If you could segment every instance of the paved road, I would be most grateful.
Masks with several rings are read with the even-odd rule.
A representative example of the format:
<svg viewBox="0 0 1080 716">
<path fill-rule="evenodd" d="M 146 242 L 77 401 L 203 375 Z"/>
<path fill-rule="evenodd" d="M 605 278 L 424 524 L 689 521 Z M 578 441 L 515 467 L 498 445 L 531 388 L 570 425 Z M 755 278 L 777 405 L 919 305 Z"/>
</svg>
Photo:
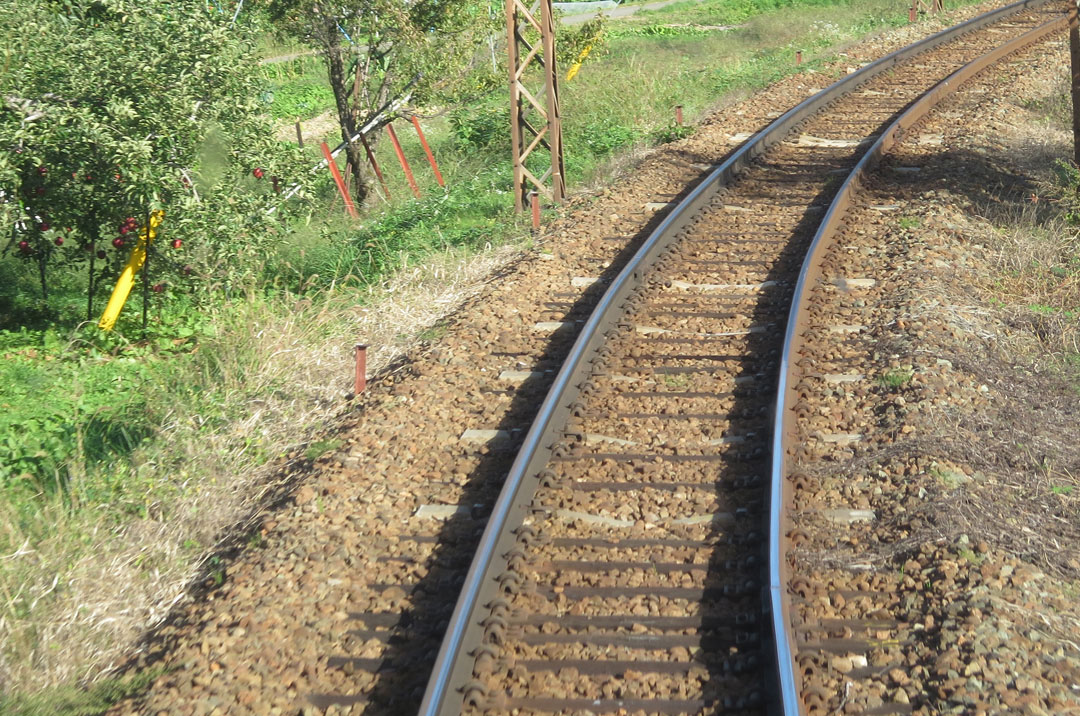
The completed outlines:
<svg viewBox="0 0 1080 716">
<path fill-rule="evenodd" d="M 660 8 L 683 0 L 654 0 L 656 1 L 637 4 L 624 4 L 612 9 L 600 11 L 605 17 L 611 19 L 628 17 L 642 10 L 651 10 Z M 562 24 L 568 25 L 581 24 L 594 18 L 598 12 L 591 12 L 571 15 L 563 15 Z M 693 0 L 698 3 L 704 0 Z"/>
</svg>

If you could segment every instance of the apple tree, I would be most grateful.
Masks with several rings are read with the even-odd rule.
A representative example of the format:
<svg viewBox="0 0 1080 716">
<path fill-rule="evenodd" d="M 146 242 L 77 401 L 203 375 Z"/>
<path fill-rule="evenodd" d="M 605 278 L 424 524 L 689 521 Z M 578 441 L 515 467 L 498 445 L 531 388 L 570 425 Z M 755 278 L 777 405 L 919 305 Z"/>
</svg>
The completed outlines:
<svg viewBox="0 0 1080 716">
<path fill-rule="evenodd" d="M 479 61 L 478 48 L 502 26 L 501 12 L 493 13 L 487 0 L 270 0 L 271 18 L 281 30 L 319 49 L 325 60 L 329 82 L 335 98 L 338 119 L 352 174 L 357 202 L 363 202 L 369 188 L 364 175 L 364 155 L 359 147 L 349 142 L 364 118 L 373 117 L 378 110 L 410 88 L 413 103 L 430 102 L 457 90 L 456 85 Z"/>
<path fill-rule="evenodd" d="M 91 304 L 95 285 L 108 286 L 151 210 L 165 210 L 164 232 L 154 248 L 150 268 L 179 286 L 202 277 L 213 286 L 233 286 L 251 279 L 258 258 L 266 254 L 280 229 L 266 210 L 274 201 L 269 176 L 298 179 L 305 175 L 297 152 L 274 140 L 258 98 L 260 85 L 254 53 L 253 32 L 203 0 L 22 0 L 0 4 L 0 26 L 6 27 L 0 76 L 0 226 L 0 261 L 20 260 L 38 264 L 43 296 L 48 297 L 49 273 L 88 270 Z"/>
</svg>

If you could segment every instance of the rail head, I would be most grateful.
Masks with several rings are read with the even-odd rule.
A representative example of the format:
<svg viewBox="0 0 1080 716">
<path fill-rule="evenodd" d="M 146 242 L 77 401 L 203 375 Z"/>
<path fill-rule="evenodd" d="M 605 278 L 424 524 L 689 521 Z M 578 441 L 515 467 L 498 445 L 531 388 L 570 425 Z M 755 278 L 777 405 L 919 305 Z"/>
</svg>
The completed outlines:
<svg viewBox="0 0 1080 716">
<path fill-rule="evenodd" d="M 469 617 L 476 607 L 495 598 L 497 586 L 485 578 L 496 557 L 510 548 L 514 538 L 505 529 L 511 517 L 525 513 L 529 500 L 519 498 L 525 485 L 535 486 L 538 474 L 548 460 L 555 431 L 569 414 L 569 394 L 587 375 L 588 365 L 605 338 L 606 331 L 617 324 L 621 304 L 644 279 L 645 272 L 675 240 L 694 214 L 753 160 L 834 99 L 910 57 L 1011 14 L 1044 4 L 1050 0 L 1021 0 L 942 31 L 893 52 L 865 66 L 795 106 L 752 137 L 723 162 L 668 214 L 614 279 L 587 320 L 542 403 L 504 483 L 468 571 L 438 653 L 420 708 L 419 716 L 451 716 L 461 713 L 462 695 L 455 687 L 473 680 L 469 650 L 478 645 L 482 627 Z M 780 678 L 781 704 L 796 704 L 798 695 L 792 653 L 786 628 L 774 635 Z M 784 714 L 798 715 L 798 706 L 783 706 Z M 775 493 L 770 503 L 770 516 L 775 512 Z M 773 613 L 774 628 L 782 624 Z"/>
</svg>

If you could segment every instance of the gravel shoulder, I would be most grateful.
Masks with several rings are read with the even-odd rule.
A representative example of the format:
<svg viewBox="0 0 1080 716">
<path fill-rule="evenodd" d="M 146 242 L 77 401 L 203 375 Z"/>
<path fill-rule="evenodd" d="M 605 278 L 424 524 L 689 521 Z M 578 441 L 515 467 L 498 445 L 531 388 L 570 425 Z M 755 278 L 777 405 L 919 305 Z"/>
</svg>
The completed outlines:
<svg viewBox="0 0 1080 716">
<path fill-rule="evenodd" d="M 116 706 L 111 714 L 312 713 L 398 713 L 416 704 L 459 585 L 515 447 L 577 330 L 604 286 L 662 217 L 667 204 L 683 194 L 748 134 L 841 74 L 936 28 L 923 23 L 856 45 L 823 74 L 800 74 L 712 114 L 693 137 L 652 152 L 612 187 L 573 197 L 565 213 L 530 250 L 488 278 L 475 296 L 453 311 L 437 331 L 443 335 L 404 356 L 375 380 L 356 410 L 343 415 L 332 439 L 340 441 L 340 449 L 294 471 L 291 491 L 266 510 L 257 527 L 237 540 L 238 547 L 133 651 L 127 669 L 167 668 L 146 693 Z M 984 8 L 966 8 L 951 18 L 969 17 Z M 560 331 L 549 327 L 554 323 L 572 324 Z"/>
</svg>

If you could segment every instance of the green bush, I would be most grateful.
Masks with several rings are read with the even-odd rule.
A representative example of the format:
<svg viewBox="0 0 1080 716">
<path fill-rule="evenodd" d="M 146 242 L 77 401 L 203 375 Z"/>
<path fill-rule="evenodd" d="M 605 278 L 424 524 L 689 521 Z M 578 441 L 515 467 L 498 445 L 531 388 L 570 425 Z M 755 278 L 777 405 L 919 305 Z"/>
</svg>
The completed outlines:
<svg viewBox="0 0 1080 716">
<path fill-rule="evenodd" d="M 619 149 L 629 145 L 639 138 L 639 132 L 633 128 L 614 123 L 603 121 L 596 121 L 583 125 L 578 132 L 578 136 L 569 138 L 571 141 L 575 139 L 584 144 L 595 157 L 604 157 Z"/>
<path fill-rule="evenodd" d="M 505 103 L 470 107 L 466 106 L 453 110 L 449 116 L 450 126 L 459 149 L 465 152 L 475 152 L 489 147 L 498 142 L 509 142 L 510 116 L 509 108 Z"/>
</svg>

